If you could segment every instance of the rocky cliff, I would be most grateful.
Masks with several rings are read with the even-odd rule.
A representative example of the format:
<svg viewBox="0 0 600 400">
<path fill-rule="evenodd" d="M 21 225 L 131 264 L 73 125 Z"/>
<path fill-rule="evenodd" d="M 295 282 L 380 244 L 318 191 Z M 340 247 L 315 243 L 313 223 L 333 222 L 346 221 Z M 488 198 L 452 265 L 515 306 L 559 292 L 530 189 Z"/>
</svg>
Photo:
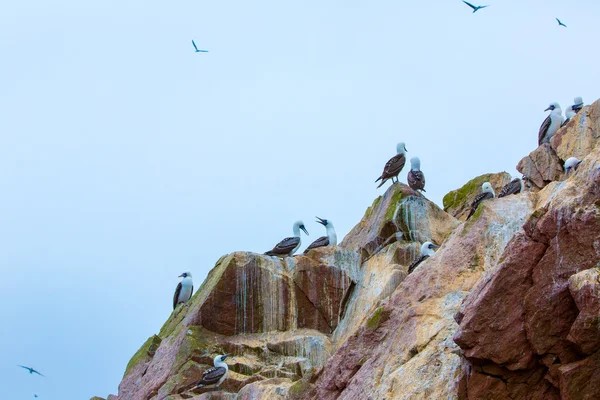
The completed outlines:
<svg viewBox="0 0 600 400">
<path fill-rule="evenodd" d="M 480 181 L 489 180 L 497 191 L 510 178 L 504 173 L 479 177 L 444 198 L 444 210 L 404 185 L 394 184 L 366 210 L 364 217 L 337 247 L 323 248 L 284 260 L 251 253 L 234 253 L 220 259 L 188 305 L 177 308 L 158 334 L 148 339 L 130 361 L 114 400 L 254 399 L 600 399 L 600 102 L 586 107 L 547 144 L 535 150 L 519 163 L 519 170 L 527 176 L 531 191 L 485 202 L 469 221 L 463 223 L 465 206 L 479 191 Z M 191 390 L 216 353 L 232 353 L 230 378 L 222 385 L 223 391 Z M 441 248 L 408 276 L 407 267 L 417 255 L 420 244 L 429 239 Z M 577 171 L 566 178 L 562 171 L 562 161 L 573 155 L 583 160 Z"/>
</svg>

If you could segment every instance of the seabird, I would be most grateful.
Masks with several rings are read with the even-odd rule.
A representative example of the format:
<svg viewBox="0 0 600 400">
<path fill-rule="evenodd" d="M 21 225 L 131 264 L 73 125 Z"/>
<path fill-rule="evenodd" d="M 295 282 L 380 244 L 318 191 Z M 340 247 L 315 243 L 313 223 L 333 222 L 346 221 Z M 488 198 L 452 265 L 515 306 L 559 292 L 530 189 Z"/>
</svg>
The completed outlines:
<svg viewBox="0 0 600 400">
<path fill-rule="evenodd" d="M 406 159 L 405 154 L 407 152 L 404 141 L 397 144 L 397 155 L 393 157 L 387 162 L 381 175 L 375 182 L 382 181 L 377 188 L 381 187 L 387 180 L 391 178 L 394 184 L 394 177 L 398 182 L 398 176 L 403 168 L 405 164 Z"/>
<path fill-rule="evenodd" d="M 412 189 L 416 191 L 421 190 L 425 193 L 424 185 L 425 187 L 425 178 L 423 173 L 420 169 L 420 160 L 417 156 L 410 159 L 411 163 L 411 169 L 408 174 L 407 179 L 408 184 Z"/>
<path fill-rule="evenodd" d="M 29 371 L 30 374 L 34 374 L 34 373 L 39 375 L 43 377 L 44 375 L 39 372 L 36 370 L 32 368 L 26 366 L 20 365 L 16 365 L 18 366 L 25 369 Z"/>
<path fill-rule="evenodd" d="M 220 385 L 228 376 L 228 365 L 224 362 L 226 358 L 230 356 L 230 354 L 225 354 L 223 355 L 217 355 L 214 359 L 214 367 L 209 369 L 204 372 L 201 380 L 192 390 L 206 386 L 215 385 L 218 390 Z"/>
<path fill-rule="evenodd" d="M 519 178 L 516 178 L 504 186 L 501 190 L 498 195 L 498 199 L 512 194 L 517 194 L 523 192 L 524 192 L 525 189 L 523 180 Z"/>
<path fill-rule="evenodd" d="M 193 39 L 192 42 L 192 43 L 195 49 L 195 52 L 208 52 L 208 50 L 204 50 L 198 49 Z"/>
<path fill-rule="evenodd" d="M 290 256 L 294 254 L 298 249 L 301 246 L 300 229 L 307 235 L 309 235 L 302 221 L 296 221 L 293 226 L 293 232 L 294 236 L 286 238 L 281 241 L 271 250 L 263 254 L 273 256 Z"/>
<path fill-rule="evenodd" d="M 192 274 L 189 272 L 185 272 L 178 276 L 183 278 L 181 282 L 179 282 L 176 288 L 173 299 L 173 308 L 174 310 L 179 303 L 187 303 L 190 299 L 193 293 L 193 289 Z"/>
<path fill-rule="evenodd" d="M 333 225 L 331 221 L 317 217 L 317 221 L 316 222 L 321 224 L 325 226 L 326 230 L 327 236 L 323 236 L 319 238 L 312 243 L 305 249 L 304 254 L 305 254 L 310 250 L 319 247 L 324 247 L 332 245 L 334 246 L 337 245 L 337 236 Z"/>
<path fill-rule="evenodd" d="M 557 22 L 558 22 L 559 26 L 562 26 L 566 28 L 567 26 L 558 19 L 560 18 L 556 18 Z"/>
<path fill-rule="evenodd" d="M 566 116 L 565 120 L 562 125 L 563 126 L 567 124 L 583 107 L 583 101 L 581 97 L 575 97 L 574 100 L 574 104 L 570 106 L 569 105 L 565 111 L 565 116 Z"/>
<path fill-rule="evenodd" d="M 476 6 L 468 2 L 463 0 L 463 4 L 464 3 L 473 9 L 473 13 L 474 13 L 481 9 L 488 7 L 488 5 L 482 6 Z"/>
<path fill-rule="evenodd" d="M 545 111 L 552 110 L 548 116 L 541 125 L 538 136 L 538 145 L 549 142 L 551 137 L 555 134 L 562 125 L 563 121 L 562 111 L 559 104 L 553 101 Z"/>
<path fill-rule="evenodd" d="M 416 269 L 418 265 L 429 257 L 435 253 L 432 249 L 440 247 L 428 241 L 423 244 L 420 249 L 420 254 L 411 264 L 408 269 L 408 274 L 412 273 Z"/>
<path fill-rule="evenodd" d="M 564 166 L 565 172 L 567 176 L 572 170 L 577 170 L 577 169 L 579 165 L 582 161 L 578 159 L 575 157 L 570 157 L 565 161 Z"/>
<path fill-rule="evenodd" d="M 467 218 L 467 220 L 474 214 L 480 204 L 484 201 L 490 199 L 495 198 L 495 193 L 490 183 L 485 181 L 482 186 L 482 192 L 475 198 L 471 204 L 471 210 Z"/>
</svg>

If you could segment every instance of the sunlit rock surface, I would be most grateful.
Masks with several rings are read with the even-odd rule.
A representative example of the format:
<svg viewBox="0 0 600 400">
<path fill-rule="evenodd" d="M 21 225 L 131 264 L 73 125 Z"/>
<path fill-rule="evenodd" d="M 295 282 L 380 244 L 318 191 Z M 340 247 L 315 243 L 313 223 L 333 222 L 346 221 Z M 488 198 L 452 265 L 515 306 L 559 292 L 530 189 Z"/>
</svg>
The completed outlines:
<svg viewBox="0 0 600 400">
<path fill-rule="evenodd" d="M 490 181 L 497 193 L 510 178 L 506 173 L 478 176 L 444 198 L 446 212 L 403 184 L 393 184 L 374 203 L 338 247 L 321 248 L 295 257 L 282 259 L 244 252 L 233 253 L 220 259 L 188 304 L 177 308 L 158 333 L 147 340 L 127 365 L 117 396 L 109 395 L 109 400 L 256 399 L 593 399 L 600 398 L 600 154 L 599 142 L 600 106 L 598 102 L 585 108 L 547 144 L 527 157 L 540 175 L 529 177 L 534 190 L 484 202 L 470 220 L 462 223 L 483 181 Z M 206 388 L 191 390 L 217 354 L 230 353 L 230 376 L 216 393 Z M 408 266 L 418 255 L 420 244 L 428 239 L 441 246 L 436 253 L 407 275 Z M 562 160 L 573 155 L 583 160 L 578 169 L 567 178 L 562 172 Z M 544 168 L 540 159 L 552 158 Z"/>
</svg>

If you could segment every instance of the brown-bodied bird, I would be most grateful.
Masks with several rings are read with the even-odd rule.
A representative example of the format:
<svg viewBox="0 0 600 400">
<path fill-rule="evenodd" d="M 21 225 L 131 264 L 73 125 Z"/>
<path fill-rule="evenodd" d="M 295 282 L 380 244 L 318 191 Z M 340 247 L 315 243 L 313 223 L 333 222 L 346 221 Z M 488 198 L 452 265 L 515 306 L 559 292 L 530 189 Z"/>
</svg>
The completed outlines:
<svg viewBox="0 0 600 400">
<path fill-rule="evenodd" d="M 425 192 L 424 185 L 425 187 L 425 178 L 423 173 L 420 169 L 420 160 L 417 156 L 410 159 L 411 163 L 411 169 L 408 174 L 407 179 L 408 184 L 412 189 L 416 191 L 420 190 Z"/>
<path fill-rule="evenodd" d="M 337 236 L 333 225 L 331 221 L 317 217 L 317 221 L 316 222 L 321 224 L 325 226 L 326 230 L 327 236 L 323 236 L 319 238 L 312 243 L 304 250 L 304 254 L 308 253 L 309 250 L 320 247 L 324 247 L 332 245 L 333 246 L 337 245 Z"/>
<path fill-rule="evenodd" d="M 469 214 L 467 220 L 473 215 L 481 203 L 486 200 L 490 199 L 495 198 L 495 193 L 490 183 L 485 181 L 482 186 L 482 192 L 475 198 L 471 204 L 471 209 Z"/>
<path fill-rule="evenodd" d="M 228 376 L 228 365 L 225 363 L 225 359 L 231 355 L 229 354 L 224 355 L 217 355 L 214 359 L 214 367 L 209 369 L 204 372 L 201 380 L 192 390 L 206 386 L 216 385 L 217 391 L 220 385 Z"/>
<path fill-rule="evenodd" d="M 394 179 L 395 177 L 397 182 L 397 176 L 399 175 L 405 164 L 406 160 L 405 154 L 407 151 L 405 147 L 405 142 L 397 143 L 397 155 L 393 157 L 387 162 L 381 175 L 375 182 L 381 181 L 377 188 L 381 187 L 388 179 L 392 179 L 392 183 L 394 183 Z"/>
<path fill-rule="evenodd" d="M 524 191 L 524 184 L 523 180 L 519 178 L 516 178 L 504 186 L 503 187 L 499 193 L 497 198 L 501 198 L 512 194 L 516 194 L 520 193 Z"/>
<path fill-rule="evenodd" d="M 273 256 L 278 256 L 282 257 L 289 256 L 293 255 L 298 249 L 301 246 L 300 229 L 307 235 L 309 235 L 302 221 L 296 221 L 293 226 L 293 232 L 294 236 L 286 238 L 281 241 L 271 250 L 263 254 Z"/>
<path fill-rule="evenodd" d="M 437 248 L 438 246 L 429 241 L 422 244 L 420 251 L 420 255 L 410 265 L 408 270 L 408 274 L 412 273 L 418 266 L 421 263 L 434 254 L 433 249 Z"/>
</svg>

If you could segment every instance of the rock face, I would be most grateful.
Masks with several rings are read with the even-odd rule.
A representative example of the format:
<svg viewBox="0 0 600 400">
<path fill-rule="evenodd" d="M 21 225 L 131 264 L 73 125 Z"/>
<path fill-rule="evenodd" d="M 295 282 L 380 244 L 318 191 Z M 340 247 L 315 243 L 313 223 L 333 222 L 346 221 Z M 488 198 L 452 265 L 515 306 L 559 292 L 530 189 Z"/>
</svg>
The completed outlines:
<svg viewBox="0 0 600 400">
<path fill-rule="evenodd" d="M 528 172 L 533 191 L 484 202 L 469 221 L 461 223 L 482 183 L 489 180 L 497 192 L 511 178 L 505 173 L 479 176 L 444 198 L 445 211 L 403 184 L 393 184 L 370 208 L 338 247 L 320 248 L 303 255 L 282 259 L 244 252 L 233 253 L 220 259 L 190 302 L 177 308 L 158 333 L 147 340 L 128 364 L 117 396 L 109 395 L 110 400 L 257 399 L 600 399 L 600 145 L 600 106 L 598 102 L 585 108 L 546 145 L 541 146 L 519 163 Z M 207 388 L 191 390 L 216 354 L 231 353 L 229 378 L 222 385 L 223 391 L 210 393 Z M 420 244 L 429 239 L 441 247 L 407 276 L 408 265 L 417 257 Z M 567 178 L 562 175 L 562 161 L 572 155 L 583 160 L 577 171 Z"/>
</svg>

